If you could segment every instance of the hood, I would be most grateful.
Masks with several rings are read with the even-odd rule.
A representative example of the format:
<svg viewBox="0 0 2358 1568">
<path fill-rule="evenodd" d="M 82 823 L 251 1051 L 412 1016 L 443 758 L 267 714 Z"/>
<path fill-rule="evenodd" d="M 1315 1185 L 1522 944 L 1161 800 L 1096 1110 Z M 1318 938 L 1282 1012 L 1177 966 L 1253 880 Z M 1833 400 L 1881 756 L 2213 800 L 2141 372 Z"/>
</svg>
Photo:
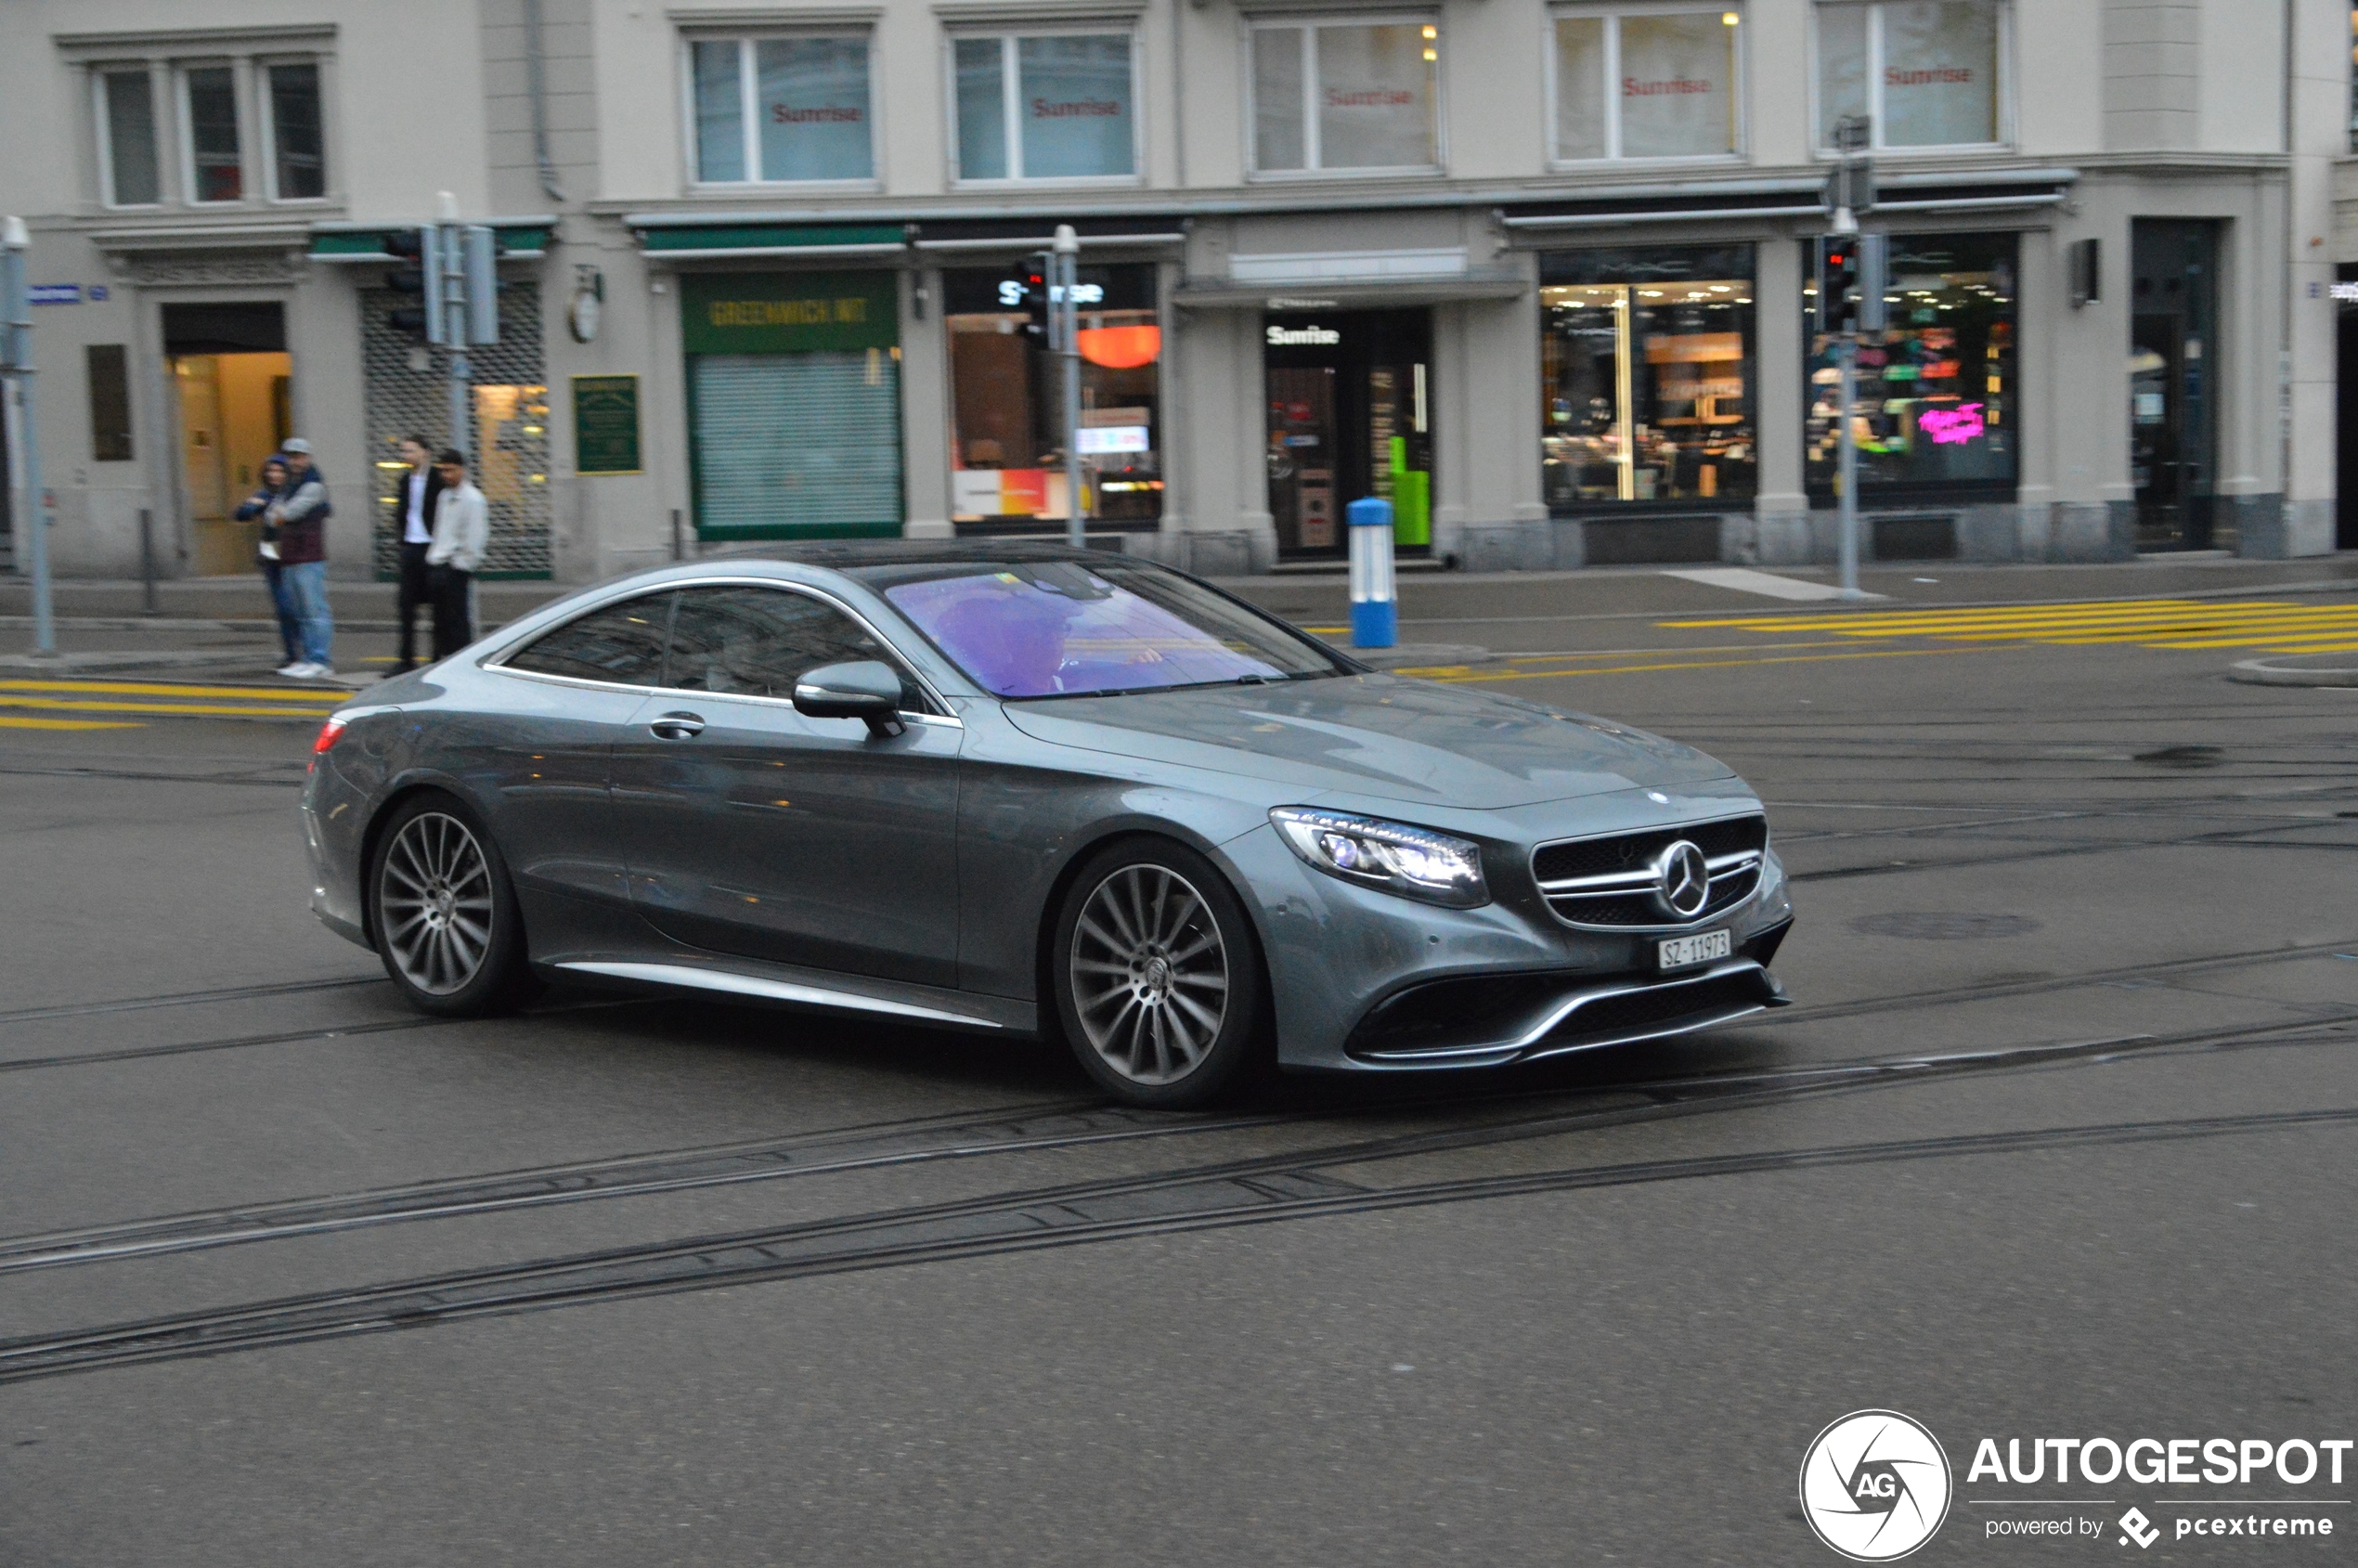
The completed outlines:
<svg viewBox="0 0 2358 1568">
<path fill-rule="evenodd" d="M 1730 776 L 1730 770 L 1695 749 L 1620 725 L 1488 693 L 1373 674 L 1266 685 L 1231 685 L 1109 696 L 1005 703 L 1010 724 L 1037 741 L 1269 780 L 1302 791 L 1341 791 L 1378 798 L 1493 810 L 1637 787 L 1657 787 Z"/>
</svg>

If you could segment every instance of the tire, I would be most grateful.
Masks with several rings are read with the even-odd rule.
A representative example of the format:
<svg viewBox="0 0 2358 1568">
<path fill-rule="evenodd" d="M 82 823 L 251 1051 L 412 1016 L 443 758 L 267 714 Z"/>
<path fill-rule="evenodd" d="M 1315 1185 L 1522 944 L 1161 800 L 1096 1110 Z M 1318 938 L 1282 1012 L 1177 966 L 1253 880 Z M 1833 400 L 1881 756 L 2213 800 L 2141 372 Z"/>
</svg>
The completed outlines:
<svg viewBox="0 0 2358 1568">
<path fill-rule="evenodd" d="M 523 923 L 504 858 L 475 811 L 447 793 L 433 792 L 412 797 L 398 806 L 377 838 L 368 869 L 367 892 L 370 929 L 387 974 L 411 1004 L 423 1012 L 451 1017 L 473 1017 L 508 1011 L 539 989 L 526 960 Z"/>
<path fill-rule="evenodd" d="M 1059 1023 L 1081 1066 L 1098 1085 L 1123 1104 L 1176 1110 L 1206 1106 L 1235 1087 L 1267 1035 L 1264 973 L 1250 923 L 1224 876 L 1201 854 L 1166 840 L 1140 839 L 1112 846 L 1090 859 L 1069 887 L 1054 932 L 1048 978 Z"/>
</svg>

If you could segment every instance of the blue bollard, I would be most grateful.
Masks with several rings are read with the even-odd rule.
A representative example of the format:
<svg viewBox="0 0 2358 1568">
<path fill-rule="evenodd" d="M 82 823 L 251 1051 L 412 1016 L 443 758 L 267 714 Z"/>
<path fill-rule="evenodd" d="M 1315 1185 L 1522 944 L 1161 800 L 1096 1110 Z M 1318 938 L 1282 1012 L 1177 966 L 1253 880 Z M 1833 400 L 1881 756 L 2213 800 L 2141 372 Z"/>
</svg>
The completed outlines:
<svg viewBox="0 0 2358 1568">
<path fill-rule="evenodd" d="M 1364 649 L 1387 649 L 1397 644 L 1397 626 L 1393 542 L 1393 509 L 1390 499 L 1367 498 L 1351 501 L 1346 508 L 1349 542 L 1353 645 Z"/>
</svg>

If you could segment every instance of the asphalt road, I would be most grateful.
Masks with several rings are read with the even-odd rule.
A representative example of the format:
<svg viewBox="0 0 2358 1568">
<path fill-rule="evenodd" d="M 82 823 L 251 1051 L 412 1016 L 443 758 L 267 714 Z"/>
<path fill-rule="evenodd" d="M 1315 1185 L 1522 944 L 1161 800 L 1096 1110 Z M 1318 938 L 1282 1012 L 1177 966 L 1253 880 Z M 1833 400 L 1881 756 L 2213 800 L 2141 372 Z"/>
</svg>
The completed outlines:
<svg viewBox="0 0 2358 1568">
<path fill-rule="evenodd" d="M 2358 1484 L 2058 1487 L 1967 1481 L 1980 1437 L 2357 1437 L 2352 1188 L 2358 1173 L 2358 692 L 2234 686 L 2220 672 L 2266 639 L 2332 642 L 2348 593 L 2307 595 L 2311 616 L 2237 609 L 1828 624 L 1829 611 L 1652 581 L 1614 614 L 1565 616 L 1526 594 L 1513 637 L 1420 633 L 1516 650 L 1510 661 L 1436 673 L 1654 727 L 1721 755 L 1764 794 L 1800 913 L 1777 967 L 1798 1004 L 1750 1025 L 1517 1074 L 1366 1088 L 1289 1082 L 1212 1118 L 1116 1115 L 1053 1053 L 692 1003 L 559 995 L 524 1017 L 453 1025 L 406 1014 L 369 957 L 311 922 L 293 810 L 312 721 L 187 707 L 304 708 L 299 700 L 116 693 L 0 693 L 0 1564 L 48 1564 L 1835 1563 L 1804 1524 L 1794 1478 L 1812 1436 L 1848 1410 L 1902 1410 L 1940 1437 L 1957 1500 L 1918 1562 L 2120 1557 L 2116 1538 L 1992 1539 L 1992 1521 L 2143 1510 L 2165 1532 L 2139 1562 L 2346 1560 Z M 2331 1540 L 2175 1538 L 2176 1519 L 2244 1510 L 2335 1519 Z"/>
</svg>

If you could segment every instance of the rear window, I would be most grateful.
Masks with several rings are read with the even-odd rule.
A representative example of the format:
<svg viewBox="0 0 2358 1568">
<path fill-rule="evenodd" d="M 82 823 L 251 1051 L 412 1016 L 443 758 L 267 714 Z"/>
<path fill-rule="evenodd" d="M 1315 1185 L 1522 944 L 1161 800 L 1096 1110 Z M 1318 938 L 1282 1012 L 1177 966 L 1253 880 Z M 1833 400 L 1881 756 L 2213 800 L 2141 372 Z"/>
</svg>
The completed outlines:
<svg viewBox="0 0 2358 1568">
<path fill-rule="evenodd" d="M 902 576 L 883 590 L 886 598 L 978 684 L 1004 699 L 1117 693 L 1183 686 L 1315 678 L 1344 673 L 1344 667 L 1287 626 L 1179 576 L 1134 565 L 1051 562 L 1035 564 L 948 565 L 921 577 Z"/>
</svg>

